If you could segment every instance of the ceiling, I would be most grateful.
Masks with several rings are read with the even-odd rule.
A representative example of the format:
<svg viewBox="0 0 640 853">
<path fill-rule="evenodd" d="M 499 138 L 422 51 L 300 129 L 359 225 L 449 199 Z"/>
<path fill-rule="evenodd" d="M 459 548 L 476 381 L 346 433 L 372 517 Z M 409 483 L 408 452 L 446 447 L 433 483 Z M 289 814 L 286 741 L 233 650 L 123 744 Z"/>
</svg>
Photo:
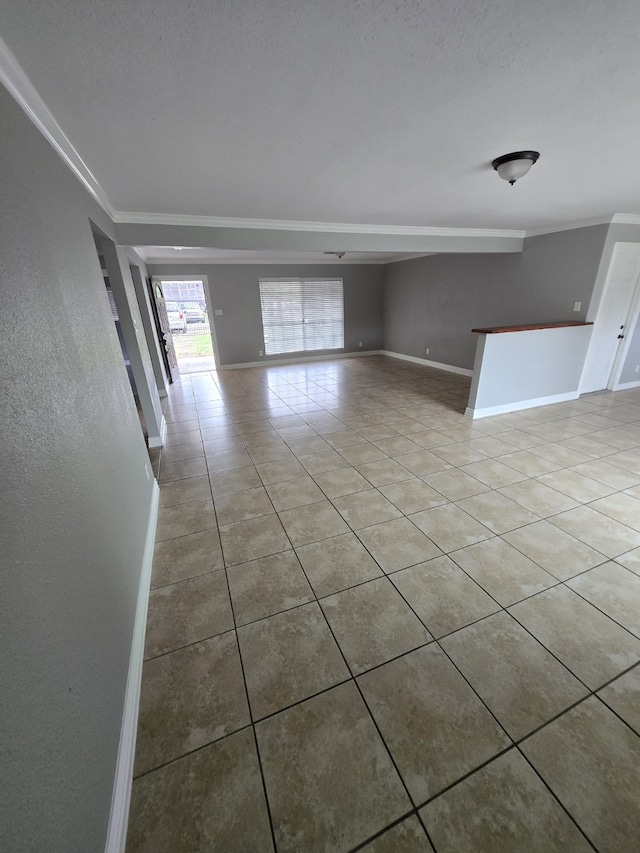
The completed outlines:
<svg viewBox="0 0 640 853">
<path fill-rule="evenodd" d="M 184 216 L 451 228 L 534 229 L 619 213 L 640 213 L 640 3 L 633 0 L 340 0 L 58 0 L 3 0 L 0 9 L 0 31 L 7 45 L 120 216 L 130 212 Z M 489 165 L 495 156 L 520 148 L 540 150 L 540 161 L 514 188 L 499 179 Z"/>
</svg>

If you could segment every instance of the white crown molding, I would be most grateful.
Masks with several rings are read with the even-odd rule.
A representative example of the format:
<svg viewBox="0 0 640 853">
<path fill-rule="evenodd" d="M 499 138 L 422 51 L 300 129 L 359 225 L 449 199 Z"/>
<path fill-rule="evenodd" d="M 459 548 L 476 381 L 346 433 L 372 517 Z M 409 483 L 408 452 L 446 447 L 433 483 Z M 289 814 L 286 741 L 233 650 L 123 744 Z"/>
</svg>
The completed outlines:
<svg viewBox="0 0 640 853">
<path fill-rule="evenodd" d="M 192 258 L 188 257 L 180 258 L 174 256 L 165 258 L 150 253 L 144 262 L 149 265 L 195 266 L 202 265 L 295 265 L 303 266 L 314 265 L 320 266 L 331 265 L 384 265 L 390 262 L 385 259 L 336 259 L 315 260 L 301 259 L 276 259 L 264 257 L 228 258 Z"/>
<path fill-rule="evenodd" d="M 202 227 L 233 229 L 291 231 L 345 234 L 360 234 L 410 236 L 457 237 L 500 237 L 520 239 L 527 233 L 523 230 L 464 228 L 446 228 L 426 226 L 404 226 L 319 222 L 290 220 L 280 220 L 218 217 L 214 216 L 196 216 L 180 214 L 162 214 L 127 212 L 117 211 L 114 220 L 117 224 L 133 224 Z"/>
<path fill-rule="evenodd" d="M 614 214 L 611 220 L 611 224 L 621 224 L 640 225 L 640 214 Z"/>
<path fill-rule="evenodd" d="M 28 117 L 59 154 L 83 185 L 106 212 L 113 219 L 116 213 L 107 196 L 97 180 L 70 141 L 37 91 L 14 55 L 4 41 L 0 37 L 0 80 Z"/>
</svg>

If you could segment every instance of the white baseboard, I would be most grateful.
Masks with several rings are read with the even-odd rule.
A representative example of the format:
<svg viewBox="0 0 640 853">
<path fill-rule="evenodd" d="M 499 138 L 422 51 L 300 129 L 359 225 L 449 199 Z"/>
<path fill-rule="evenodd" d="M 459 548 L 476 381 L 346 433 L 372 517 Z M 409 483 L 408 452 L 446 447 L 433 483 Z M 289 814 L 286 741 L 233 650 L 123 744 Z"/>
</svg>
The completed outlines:
<svg viewBox="0 0 640 853">
<path fill-rule="evenodd" d="M 331 355 L 303 356 L 295 357 L 288 359 L 266 359 L 256 362 L 250 362 L 231 364 L 219 365 L 218 370 L 227 370 L 247 368 L 276 366 L 281 365 L 294 364 L 306 362 L 329 361 L 339 360 L 344 358 L 370 356 L 382 354 L 380 350 L 372 350 L 360 352 L 337 352 Z"/>
<path fill-rule="evenodd" d="M 150 436 L 148 439 L 148 448 L 155 448 L 164 446 L 166 435 L 166 430 L 167 426 L 165 417 L 163 414 L 160 429 L 160 436 Z"/>
<path fill-rule="evenodd" d="M 144 650 L 147 614 L 160 491 L 158 484 L 154 479 L 137 600 L 119 746 L 105 853 L 124 853 L 126 840 L 133 773 Z"/>
<path fill-rule="evenodd" d="M 635 388 L 640 387 L 640 381 L 633 381 L 624 383 L 619 383 L 613 387 L 612 391 L 626 390 Z"/>
<path fill-rule="evenodd" d="M 550 396 L 509 403 L 497 406 L 475 409 L 467 407 L 465 411 L 465 416 L 476 419 L 513 412 L 578 399 L 580 395 L 575 391 Z"/>
<path fill-rule="evenodd" d="M 380 354 L 390 357 L 418 364 L 436 369 L 471 377 L 473 374 L 473 370 L 456 366 L 407 355 L 390 351 L 381 350 Z"/>
</svg>

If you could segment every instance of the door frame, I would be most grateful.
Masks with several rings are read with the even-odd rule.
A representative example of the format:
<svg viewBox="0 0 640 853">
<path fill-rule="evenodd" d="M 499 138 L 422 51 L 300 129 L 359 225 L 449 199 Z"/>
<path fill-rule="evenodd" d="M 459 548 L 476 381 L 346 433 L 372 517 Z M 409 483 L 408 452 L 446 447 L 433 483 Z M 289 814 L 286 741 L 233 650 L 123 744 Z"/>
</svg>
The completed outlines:
<svg viewBox="0 0 640 853">
<path fill-rule="evenodd" d="M 624 366 L 635 328 L 640 312 L 640 243 L 633 243 L 622 241 L 616 241 L 613 245 L 603 288 L 596 314 L 593 318 L 594 328 L 589 349 L 586 355 L 579 390 L 579 394 L 590 393 L 585 389 L 586 381 L 585 371 L 589 364 L 589 358 L 594 341 L 597 323 L 605 307 L 615 262 L 620 251 L 626 251 L 635 255 L 636 268 L 634 273 L 635 283 L 629 303 L 624 326 L 625 332 L 623 342 L 619 345 L 612 363 L 604 390 L 617 390 L 630 387 L 628 383 L 620 384 L 619 380 Z"/>
<path fill-rule="evenodd" d="M 220 369 L 219 352 L 214 318 L 215 314 L 211 299 L 209 288 L 207 275 L 181 272 L 179 267 L 177 271 L 174 275 L 152 275 L 152 281 L 160 283 L 161 286 L 163 282 L 172 282 L 180 280 L 185 281 L 201 281 L 203 286 L 203 291 L 208 314 L 214 361 L 216 369 Z"/>
</svg>

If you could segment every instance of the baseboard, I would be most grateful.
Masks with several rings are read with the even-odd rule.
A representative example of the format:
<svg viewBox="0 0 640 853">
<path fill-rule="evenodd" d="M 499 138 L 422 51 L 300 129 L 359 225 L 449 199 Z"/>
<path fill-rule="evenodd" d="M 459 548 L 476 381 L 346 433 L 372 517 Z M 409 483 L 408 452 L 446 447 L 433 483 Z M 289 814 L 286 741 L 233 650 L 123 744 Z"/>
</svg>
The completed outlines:
<svg viewBox="0 0 640 853">
<path fill-rule="evenodd" d="M 286 359 L 266 359 L 256 362 L 250 362 L 220 365 L 217 370 L 226 370 L 294 364 L 306 362 L 329 361 L 339 360 L 344 358 L 370 356 L 382 354 L 380 350 L 371 350 L 362 352 L 338 352 L 332 355 L 302 356 Z"/>
<path fill-rule="evenodd" d="M 148 448 L 155 448 L 164 446 L 166 435 L 166 430 L 167 426 L 164 414 L 162 417 L 159 436 L 152 436 L 148 438 Z"/>
<path fill-rule="evenodd" d="M 381 350 L 380 354 L 401 360 L 419 364 L 425 366 L 470 377 L 473 376 L 473 370 L 456 366 L 407 355 L 390 351 Z"/>
<path fill-rule="evenodd" d="M 158 484 L 154 479 L 138 593 L 120 737 L 111 809 L 105 853 L 124 853 L 126 840 L 133 773 L 143 661 L 147 614 L 160 491 Z"/>
<path fill-rule="evenodd" d="M 475 409 L 467 407 L 465 411 L 465 416 L 475 419 L 513 412 L 574 400 L 579 398 L 579 392 L 575 391 L 550 396 L 509 403 L 497 406 Z"/>
<path fill-rule="evenodd" d="M 640 387 L 640 381 L 633 381 L 624 383 L 619 383 L 611 390 L 616 391 L 623 390 L 627 390 L 635 388 Z"/>
</svg>

